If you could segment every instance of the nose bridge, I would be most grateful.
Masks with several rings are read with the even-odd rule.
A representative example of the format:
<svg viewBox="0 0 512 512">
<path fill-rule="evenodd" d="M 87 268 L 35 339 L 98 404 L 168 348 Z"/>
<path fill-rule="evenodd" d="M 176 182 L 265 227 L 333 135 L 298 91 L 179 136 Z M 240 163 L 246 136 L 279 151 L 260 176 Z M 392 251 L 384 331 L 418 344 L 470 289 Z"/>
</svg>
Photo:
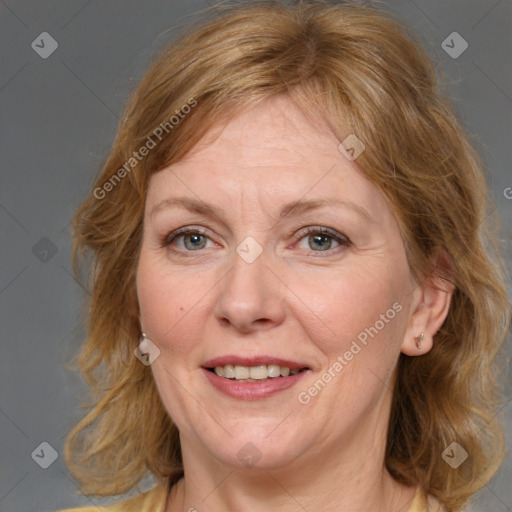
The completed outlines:
<svg viewBox="0 0 512 512">
<path fill-rule="evenodd" d="M 238 245 L 230 263 L 231 267 L 223 280 L 215 309 L 215 313 L 219 320 L 226 321 L 242 331 L 247 332 L 263 324 L 273 324 L 280 323 L 284 317 L 283 306 L 282 287 L 273 272 L 269 270 L 269 257 L 255 239 L 248 237 Z"/>
</svg>

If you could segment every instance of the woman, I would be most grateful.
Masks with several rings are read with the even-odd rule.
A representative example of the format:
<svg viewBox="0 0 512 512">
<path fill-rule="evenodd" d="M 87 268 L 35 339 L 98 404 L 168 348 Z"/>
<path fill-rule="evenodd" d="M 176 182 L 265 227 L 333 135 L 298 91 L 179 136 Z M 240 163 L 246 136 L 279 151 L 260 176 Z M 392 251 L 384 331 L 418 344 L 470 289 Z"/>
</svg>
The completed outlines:
<svg viewBox="0 0 512 512">
<path fill-rule="evenodd" d="M 502 432 L 495 418 L 498 396 L 493 361 L 507 330 L 509 304 L 494 257 L 484 249 L 486 206 L 485 182 L 480 163 L 465 134 L 439 92 L 433 67 L 424 52 L 397 24 L 378 11 L 353 4 L 329 6 L 314 2 L 294 7 L 269 2 L 232 9 L 193 30 L 162 53 L 145 76 L 127 108 L 113 148 L 94 187 L 75 215 L 75 264 L 90 252 L 94 259 L 88 315 L 89 333 L 78 362 L 93 392 L 94 407 L 67 437 L 66 462 L 88 496 L 114 496 L 134 488 L 145 477 L 152 473 L 160 483 L 152 490 L 106 511 L 316 511 L 361 510 L 390 511 L 461 510 L 471 496 L 491 479 L 501 463 Z"/>
</svg>

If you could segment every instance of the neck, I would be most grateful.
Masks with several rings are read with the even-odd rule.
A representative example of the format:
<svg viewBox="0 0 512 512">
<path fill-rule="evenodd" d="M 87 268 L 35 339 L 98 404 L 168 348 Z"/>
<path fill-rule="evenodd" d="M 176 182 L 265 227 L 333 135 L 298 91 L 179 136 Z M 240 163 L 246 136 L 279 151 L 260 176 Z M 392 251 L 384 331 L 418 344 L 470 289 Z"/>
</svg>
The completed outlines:
<svg viewBox="0 0 512 512">
<path fill-rule="evenodd" d="M 351 485 L 346 481 L 335 488 L 321 481 L 319 487 L 313 487 L 318 479 L 309 482 L 308 487 L 295 487 L 285 480 L 284 483 L 272 472 L 249 478 L 242 478 L 234 472 L 229 472 L 218 477 L 217 481 L 208 480 L 208 487 L 200 488 L 200 482 L 182 479 L 171 492 L 166 512 L 213 512 L 221 510 L 228 512 L 261 512 L 271 510 L 281 512 L 295 512 L 302 510 L 312 512 L 366 512 L 370 510 L 377 512 L 408 512 L 417 489 L 396 483 L 389 474 L 383 474 L 379 480 L 357 485 Z"/>
<path fill-rule="evenodd" d="M 373 442 L 369 442 L 368 432 L 359 430 L 351 443 L 344 447 L 343 452 L 325 449 L 280 468 L 264 469 L 242 469 L 223 465 L 211 460 L 205 463 L 204 457 L 192 456 L 194 451 L 184 450 L 185 478 L 178 483 L 170 494 L 166 512 L 215 512 L 220 510 L 228 512 L 261 512 L 271 510 L 278 512 L 295 512 L 302 509 L 311 512 L 366 512 L 370 510 L 377 512 L 407 512 L 417 489 L 396 482 L 384 467 L 384 440 L 374 436 Z"/>
</svg>

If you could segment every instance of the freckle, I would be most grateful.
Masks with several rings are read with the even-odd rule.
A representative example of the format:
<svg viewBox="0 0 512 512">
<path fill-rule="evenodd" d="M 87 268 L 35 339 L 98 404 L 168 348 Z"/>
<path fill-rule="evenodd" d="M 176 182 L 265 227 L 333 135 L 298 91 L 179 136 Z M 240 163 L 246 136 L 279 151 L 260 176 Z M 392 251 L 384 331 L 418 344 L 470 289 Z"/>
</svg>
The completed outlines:
<svg viewBox="0 0 512 512">
<path fill-rule="evenodd" d="M 184 308 L 182 307 L 180 307 L 180 311 L 183 311 Z"/>
</svg>

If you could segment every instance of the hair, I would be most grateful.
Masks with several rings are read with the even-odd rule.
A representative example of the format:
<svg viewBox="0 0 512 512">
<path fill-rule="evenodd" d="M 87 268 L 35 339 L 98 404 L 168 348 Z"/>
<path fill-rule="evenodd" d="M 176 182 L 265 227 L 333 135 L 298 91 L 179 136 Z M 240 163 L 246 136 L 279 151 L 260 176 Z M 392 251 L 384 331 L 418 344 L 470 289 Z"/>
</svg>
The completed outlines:
<svg viewBox="0 0 512 512">
<path fill-rule="evenodd" d="M 497 374 L 498 355 L 508 328 L 510 306 L 504 284 L 502 260 L 489 224 L 492 203 L 488 196 L 484 168 L 469 138 L 440 89 L 440 81 L 425 50 L 390 14 L 354 3 L 302 2 L 293 7 L 277 1 L 232 6 L 190 28 L 160 53 L 142 79 L 125 108 L 113 146 L 90 192 L 73 216 L 73 271 L 89 290 L 83 319 L 88 323 L 87 338 L 75 359 L 90 389 L 88 413 L 69 433 L 65 446 L 65 460 L 85 494 L 116 495 L 131 489 L 150 473 L 171 486 L 184 475 L 178 431 L 163 406 L 150 369 L 132 356 L 141 333 L 135 283 L 147 187 L 152 174 L 182 159 L 203 136 L 241 112 L 272 96 L 287 95 L 312 119 L 322 119 L 340 141 L 354 133 L 367 147 L 356 161 L 360 171 L 380 189 L 398 221 L 412 275 L 418 284 L 428 279 L 444 280 L 454 287 L 450 310 L 440 331 L 435 335 L 433 350 L 419 358 L 400 355 L 389 422 L 385 466 L 396 481 L 420 486 L 451 512 L 460 511 L 470 497 L 493 477 L 503 459 L 503 431 L 496 417 L 502 394 Z M 455 470 L 442 460 L 442 451 L 455 440 L 468 452 L 468 459 Z"/>
</svg>

